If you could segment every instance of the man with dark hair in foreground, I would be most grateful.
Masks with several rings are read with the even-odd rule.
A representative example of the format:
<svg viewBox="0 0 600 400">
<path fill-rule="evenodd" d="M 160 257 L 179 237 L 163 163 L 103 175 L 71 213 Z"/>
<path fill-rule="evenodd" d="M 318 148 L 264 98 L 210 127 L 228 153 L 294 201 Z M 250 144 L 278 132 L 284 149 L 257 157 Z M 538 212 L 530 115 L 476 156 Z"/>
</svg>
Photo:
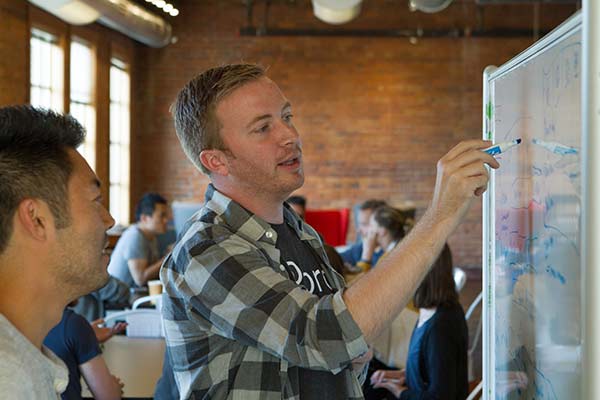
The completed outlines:
<svg viewBox="0 0 600 400">
<path fill-rule="evenodd" d="M 65 364 L 41 344 L 48 331 L 60 321 L 65 306 L 71 301 L 104 285 L 108 278 L 107 270 L 108 256 L 105 251 L 107 244 L 106 230 L 113 225 L 114 221 L 102 203 L 99 181 L 84 159 L 75 149 L 83 141 L 85 134 L 80 124 L 72 118 L 24 106 L 0 108 L 0 272 L 2 276 L 0 280 L 0 389 L 3 397 L 14 399 L 56 399 L 69 382 Z"/>
<path fill-rule="evenodd" d="M 378 266 L 345 290 L 342 278 L 329 266 L 317 233 L 284 204 L 285 199 L 304 182 L 301 140 L 293 122 L 291 103 L 259 66 L 242 64 L 213 68 L 192 79 L 180 92 L 173 107 L 176 130 L 185 152 L 192 162 L 211 178 L 204 207 L 187 225 L 185 231 L 161 269 L 161 279 L 167 290 L 162 311 L 170 357 L 181 398 L 228 399 L 362 399 L 361 379 L 369 343 L 400 313 L 440 252 L 447 238 L 461 221 L 472 203 L 485 189 L 488 179 L 485 163 L 497 169 L 497 160 L 481 151 L 489 142 L 477 140 L 461 142 L 439 161 L 437 179 L 431 205 L 407 237 Z"/>
</svg>

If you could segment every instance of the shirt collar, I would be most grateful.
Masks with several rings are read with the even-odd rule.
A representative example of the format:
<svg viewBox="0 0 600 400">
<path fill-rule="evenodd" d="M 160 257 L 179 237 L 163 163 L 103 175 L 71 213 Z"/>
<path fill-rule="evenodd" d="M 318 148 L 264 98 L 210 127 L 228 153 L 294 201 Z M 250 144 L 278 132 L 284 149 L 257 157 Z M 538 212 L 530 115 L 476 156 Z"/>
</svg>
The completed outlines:
<svg viewBox="0 0 600 400">
<path fill-rule="evenodd" d="M 212 211 L 228 226 L 237 233 L 256 241 L 261 240 L 266 240 L 275 244 L 276 240 L 276 234 L 269 223 L 243 207 L 238 203 L 217 190 L 212 184 L 209 184 L 205 196 L 205 203 L 207 208 Z M 284 222 L 291 226 L 301 240 L 307 240 L 314 238 L 305 232 L 302 220 L 292 211 L 290 206 L 284 202 L 283 212 Z"/>
</svg>

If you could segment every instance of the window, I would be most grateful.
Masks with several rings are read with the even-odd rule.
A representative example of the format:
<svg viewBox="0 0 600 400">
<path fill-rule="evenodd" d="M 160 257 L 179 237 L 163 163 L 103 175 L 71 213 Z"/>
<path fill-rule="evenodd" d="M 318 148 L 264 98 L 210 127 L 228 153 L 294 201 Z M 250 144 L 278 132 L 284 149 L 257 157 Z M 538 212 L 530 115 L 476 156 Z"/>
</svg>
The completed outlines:
<svg viewBox="0 0 600 400">
<path fill-rule="evenodd" d="M 92 48 L 77 38 L 73 38 L 71 42 L 70 67 L 70 114 L 78 120 L 85 128 L 87 133 L 84 143 L 77 149 L 95 171 L 96 168 L 96 112 L 94 98 L 94 69 L 94 52 Z"/>
<path fill-rule="evenodd" d="M 110 70 L 110 143 L 109 151 L 110 155 L 109 173 L 110 189 L 109 197 L 110 201 L 109 209 L 116 222 L 125 225 L 129 225 L 130 192 L 130 78 L 127 64 L 117 58 L 112 58 Z"/>
<path fill-rule="evenodd" d="M 63 91 L 64 59 L 63 52 L 57 37 L 49 33 L 36 28 L 32 28 L 31 33 L 30 45 L 31 49 L 30 62 L 31 66 L 30 77 L 30 103 L 35 106 L 52 109 L 61 113 L 64 109 L 63 96 Z"/>
</svg>

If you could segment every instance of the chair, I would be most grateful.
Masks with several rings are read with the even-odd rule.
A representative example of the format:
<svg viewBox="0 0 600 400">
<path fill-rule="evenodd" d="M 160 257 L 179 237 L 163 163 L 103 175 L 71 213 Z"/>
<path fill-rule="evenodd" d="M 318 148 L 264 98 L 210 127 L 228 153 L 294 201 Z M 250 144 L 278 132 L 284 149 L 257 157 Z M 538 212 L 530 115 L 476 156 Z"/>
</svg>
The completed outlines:
<svg viewBox="0 0 600 400">
<path fill-rule="evenodd" d="M 466 400 L 473 400 L 477 398 L 476 396 L 482 392 L 483 386 L 483 381 L 480 381 L 477 385 L 470 393 Z"/>
<path fill-rule="evenodd" d="M 473 356 L 478 345 L 481 336 L 482 328 L 482 320 L 480 317 L 475 333 L 472 338 L 471 345 L 468 349 L 468 376 L 469 382 L 476 382 L 475 375 L 473 368 Z M 468 308 L 465 314 L 465 318 L 468 322 L 472 316 L 475 310 L 482 302 L 483 295 L 481 291 Z M 477 395 L 481 393 L 483 387 L 483 383 L 481 380 L 476 387 L 472 390 L 467 399 L 468 400 L 472 400 L 478 398 Z"/>
<path fill-rule="evenodd" d="M 306 210 L 305 216 L 306 222 L 322 235 L 325 242 L 334 247 L 346 244 L 346 238 L 348 230 L 350 210 L 347 208 L 336 210 Z"/>
<path fill-rule="evenodd" d="M 479 305 L 482 300 L 482 293 L 481 291 L 471 304 L 467 310 L 466 314 L 465 312 L 465 317 L 467 321 L 469 320 L 476 307 Z"/>
<path fill-rule="evenodd" d="M 453 274 L 455 283 L 456 291 L 459 292 L 463 289 L 465 285 L 467 280 L 467 276 L 465 271 L 462 269 L 454 266 L 453 270 Z"/>
<path fill-rule="evenodd" d="M 140 297 L 141 298 L 136 299 L 132 305 L 132 310 L 136 310 L 142 304 L 150 302 L 151 303 L 156 304 L 156 310 L 160 311 L 161 307 L 162 294 L 155 294 L 157 295 L 152 295 Z"/>
<path fill-rule="evenodd" d="M 107 326 L 111 326 L 113 321 L 122 320 L 124 319 L 127 323 L 126 334 L 128 337 L 149 338 L 159 338 L 164 337 L 163 328 L 160 311 L 155 309 L 137 309 L 133 310 L 125 310 L 127 311 L 113 313 L 109 315 L 104 319 Z"/>
</svg>

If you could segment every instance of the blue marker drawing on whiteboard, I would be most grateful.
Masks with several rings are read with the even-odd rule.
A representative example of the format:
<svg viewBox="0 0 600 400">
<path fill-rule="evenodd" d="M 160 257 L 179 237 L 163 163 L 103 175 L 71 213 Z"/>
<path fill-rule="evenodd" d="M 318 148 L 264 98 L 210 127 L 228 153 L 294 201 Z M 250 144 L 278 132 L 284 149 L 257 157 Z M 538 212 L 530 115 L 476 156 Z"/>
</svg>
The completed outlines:
<svg viewBox="0 0 600 400">
<path fill-rule="evenodd" d="M 561 155 L 578 154 L 579 150 L 576 148 L 569 146 L 563 145 L 557 142 L 545 141 L 541 139 L 534 138 L 532 141 L 533 144 L 539 145 L 544 148 L 553 153 Z"/>
<path fill-rule="evenodd" d="M 491 155 L 495 155 L 500 154 L 505 152 L 511 148 L 521 143 L 521 139 L 520 138 L 509 142 L 502 142 L 481 150 Z"/>
</svg>

